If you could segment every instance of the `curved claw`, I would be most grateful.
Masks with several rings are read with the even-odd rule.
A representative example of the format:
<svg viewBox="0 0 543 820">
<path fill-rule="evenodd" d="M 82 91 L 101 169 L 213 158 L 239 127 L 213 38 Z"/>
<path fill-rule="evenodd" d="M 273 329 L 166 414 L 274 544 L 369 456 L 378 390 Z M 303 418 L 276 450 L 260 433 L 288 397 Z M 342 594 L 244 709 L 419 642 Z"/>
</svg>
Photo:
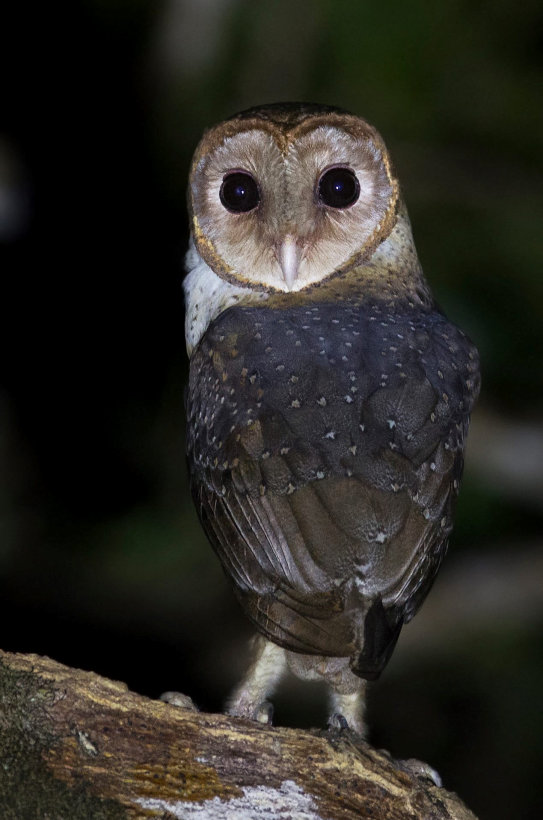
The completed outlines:
<svg viewBox="0 0 543 820">
<path fill-rule="evenodd" d="M 194 711 L 199 711 L 197 706 L 194 703 L 190 697 L 179 692 L 172 691 L 168 691 L 161 694 L 159 698 L 162 701 L 174 706 Z"/>
<path fill-rule="evenodd" d="M 273 725 L 273 721 L 274 709 L 273 705 L 270 701 L 266 700 L 260 704 L 255 711 L 255 718 L 258 722 L 269 725 Z"/>
<path fill-rule="evenodd" d="M 336 713 L 331 714 L 328 720 L 328 728 L 331 730 L 338 730 L 342 731 L 349 730 L 350 728 L 346 718 L 341 714 L 336 712 Z"/>
<path fill-rule="evenodd" d="M 438 772 L 428 764 L 414 758 L 403 760 L 396 760 L 395 763 L 399 768 L 416 777 L 431 780 L 437 787 L 442 788 L 442 780 Z"/>
</svg>

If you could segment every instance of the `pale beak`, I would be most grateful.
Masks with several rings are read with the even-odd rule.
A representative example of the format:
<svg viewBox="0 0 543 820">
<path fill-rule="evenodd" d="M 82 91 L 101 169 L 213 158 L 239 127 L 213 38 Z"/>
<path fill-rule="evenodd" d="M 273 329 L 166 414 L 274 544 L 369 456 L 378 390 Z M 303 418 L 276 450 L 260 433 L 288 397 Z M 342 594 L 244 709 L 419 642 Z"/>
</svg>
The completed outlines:
<svg viewBox="0 0 543 820">
<path fill-rule="evenodd" d="M 303 257 L 303 248 L 296 241 L 293 235 L 288 234 L 277 244 L 277 256 L 283 275 L 285 281 L 289 290 L 292 290 L 293 285 L 297 277 L 300 263 Z"/>
</svg>

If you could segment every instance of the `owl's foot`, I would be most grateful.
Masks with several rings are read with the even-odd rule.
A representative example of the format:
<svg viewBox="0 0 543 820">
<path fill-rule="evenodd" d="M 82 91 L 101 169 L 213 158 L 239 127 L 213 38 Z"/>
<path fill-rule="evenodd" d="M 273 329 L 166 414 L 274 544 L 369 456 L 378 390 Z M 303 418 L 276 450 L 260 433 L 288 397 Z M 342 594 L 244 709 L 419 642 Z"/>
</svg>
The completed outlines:
<svg viewBox="0 0 543 820">
<path fill-rule="evenodd" d="M 366 728 L 364 720 L 365 694 L 365 683 L 361 681 L 356 683 L 359 687 L 357 691 L 347 695 L 331 691 L 331 709 L 328 723 L 329 729 L 348 729 L 364 738 Z"/>
<path fill-rule="evenodd" d="M 346 718 L 341 714 L 336 712 L 330 715 L 328 719 L 328 728 L 331 730 L 341 730 L 339 731 L 349 730 L 349 725 Z"/>
<path fill-rule="evenodd" d="M 256 656 L 245 677 L 233 693 L 227 707 L 227 714 L 257 721 L 264 724 L 271 725 L 273 717 L 273 706 L 267 697 L 272 693 L 284 672 L 286 664 L 284 650 L 259 636 L 255 642 Z"/>
<path fill-rule="evenodd" d="M 404 771 L 416 777 L 431 780 L 437 787 L 442 788 L 442 780 L 438 772 L 428 764 L 414 758 L 403 760 L 394 760 L 397 766 Z"/>
<path fill-rule="evenodd" d="M 272 725 L 273 721 L 274 709 L 273 705 L 269 700 L 264 700 L 257 704 L 251 703 L 244 701 L 231 702 L 227 709 L 226 713 L 232 716 L 241 717 L 267 725 Z"/>
<path fill-rule="evenodd" d="M 190 697 L 179 692 L 172 691 L 168 691 L 160 694 L 159 700 L 170 704 L 179 708 L 187 709 L 193 711 L 199 711 L 198 707 L 194 703 Z"/>
<path fill-rule="evenodd" d="M 273 704 L 269 700 L 265 700 L 257 707 L 256 714 L 256 720 L 261 723 L 269 725 L 273 725 L 274 708 Z"/>
</svg>

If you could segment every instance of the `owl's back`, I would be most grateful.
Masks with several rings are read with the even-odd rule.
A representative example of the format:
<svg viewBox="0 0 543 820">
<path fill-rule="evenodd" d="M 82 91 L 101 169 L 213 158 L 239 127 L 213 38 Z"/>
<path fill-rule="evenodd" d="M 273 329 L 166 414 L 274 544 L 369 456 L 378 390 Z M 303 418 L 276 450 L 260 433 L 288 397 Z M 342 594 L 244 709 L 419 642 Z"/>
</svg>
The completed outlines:
<svg viewBox="0 0 543 820">
<path fill-rule="evenodd" d="M 249 617 L 266 636 L 285 647 L 302 653 L 350 657 L 353 670 L 364 677 L 376 677 L 387 662 L 403 622 L 412 618 L 429 589 L 445 552 L 461 473 L 469 413 L 478 390 L 477 352 L 468 339 L 433 308 L 373 300 L 367 303 L 314 302 L 284 308 L 230 307 L 210 325 L 192 356 L 188 398 L 188 451 L 194 495 L 203 525 Z"/>
</svg>

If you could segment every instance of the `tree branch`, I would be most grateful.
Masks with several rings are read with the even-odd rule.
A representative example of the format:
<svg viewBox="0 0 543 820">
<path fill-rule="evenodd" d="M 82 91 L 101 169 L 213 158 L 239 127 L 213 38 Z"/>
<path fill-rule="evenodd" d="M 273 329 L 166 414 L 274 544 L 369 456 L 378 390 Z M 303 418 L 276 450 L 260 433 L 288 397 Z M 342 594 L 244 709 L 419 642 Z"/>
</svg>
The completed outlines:
<svg viewBox="0 0 543 820">
<path fill-rule="evenodd" d="M 216 714 L 207 714 L 154 701 L 128 691 L 125 685 L 33 655 L 18 655 L 0 652 L 0 813 L 3 818 L 48 818 L 72 820 L 102 818 L 197 818 L 204 820 L 235 817 L 242 820 L 301 817 L 305 820 L 371 818 L 378 820 L 476 820 L 458 798 L 346 732 L 322 732 L 275 728 Z"/>
</svg>

